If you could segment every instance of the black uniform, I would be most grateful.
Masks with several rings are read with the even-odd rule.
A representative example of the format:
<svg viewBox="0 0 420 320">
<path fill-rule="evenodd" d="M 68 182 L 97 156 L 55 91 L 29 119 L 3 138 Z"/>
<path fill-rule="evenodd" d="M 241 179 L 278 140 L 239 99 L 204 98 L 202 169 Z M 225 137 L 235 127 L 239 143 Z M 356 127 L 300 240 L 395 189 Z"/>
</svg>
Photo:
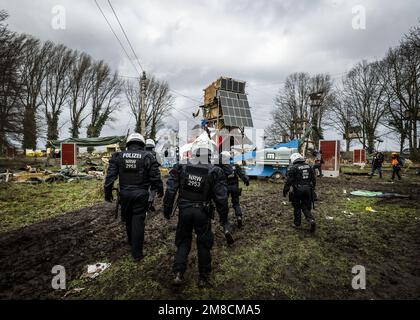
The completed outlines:
<svg viewBox="0 0 420 320">
<path fill-rule="evenodd" d="M 287 179 L 283 191 L 283 195 L 286 196 L 289 191 L 291 186 L 293 186 L 293 191 L 289 196 L 289 200 L 291 201 L 294 208 L 294 223 L 297 227 L 301 225 L 301 213 L 303 212 L 307 220 L 314 224 L 314 218 L 311 212 L 312 203 L 314 195 L 314 189 L 316 185 L 316 180 L 314 168 L 303 161 L 298 161 L 288 167 Z"/>
<path fill-rule="evenodd" d="M 154 206 L 153 204 L 156 196 L 156 192 L 157 190 L 151 187 L 149 191 L 148 207 L 148 211 L 154 212 L 156 211 Z M 154 147 L 145 147 L 145 150 L 151 153 L 154 157 L 158 163 L 159 166 L 161 166 L 161 162 L 160 158 L 157 154 L 154 149 Z"/>
<path fill-rule="evenodd" d="M 172 211 L 177 191 L 179 190 L 179 196 L 178 200 L 179 214 L 175 242 L 177 249 L 173 267 L 174 273 L 184 273 L 187 267 L 187 259 L 191 248 L 192 232 L 194 230 L 197 237 L 197 245 L 199 272 L 201 276 L 207 276 L 211 271 L 211 255 L 210 251 L 213 245 L 214 236 L 211 228 L 212 210 L 209 210 L 209 205 L 212 199 L 215 204 L 220 217 L 220 220 L 223 225 L 227 225 L 227 215 L 228 211 L 226 178 L 221 169 L 211 164 L 189 164 L 184 165 L 178 164 L 171 170 L 164 199 L 164 209 L 165 217 L 169 218 Z"/>
<path fill-rule="evenodd" d="M 129 243 L 132 248 L 132 254 L 134 259 L 141 259 L 143 255 L 144 227 L 144 222 L 148 206 L 149 186 L 153 190 L 157 190 L 159 195 L 163 196 L 163 184 L 161 177 L 158 163 L 152 154 L 136 143 L 128 145 L 128 150 L 120 152 L 114 153 L 111 158 L 109 163 L 109 167 L 104 187 L 106 201 L 112 199 L 112 190 L 114 181 L 119 177 L 119 187 L 120 191 L 122 220 L 126 222 L 126 229 Z"/>
<path fill-rule="evenodd" d="M 227 183 L 228 197 L 231 196 L 232 206 L 235 211 L 236 217 L 242 217 L 242 211 L 240 206 L 239 197 L 240 197 L 239 178 L 246 184 L 244 185 L 249 185 L 249 177 L 244 173 L 239 165 L 225 164 L 220 164 L 219 167 L 221 167 L 227 178 Z"/>
</svg>

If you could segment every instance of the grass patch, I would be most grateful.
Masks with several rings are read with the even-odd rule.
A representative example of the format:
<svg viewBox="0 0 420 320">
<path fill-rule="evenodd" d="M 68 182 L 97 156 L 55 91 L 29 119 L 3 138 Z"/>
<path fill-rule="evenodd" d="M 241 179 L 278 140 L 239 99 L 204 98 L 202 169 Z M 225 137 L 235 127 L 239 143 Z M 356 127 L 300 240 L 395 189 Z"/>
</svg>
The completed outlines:
<svg viewBox="0 0 420 320">
<path fill-rule="evenodd" d="M 80 180 L 79 181 L 52 183 L 43 183 L 34 185 L 13 183 L 0 184 L 0 232 L 5 232 L 17 229 L 64 213 L 93 205 L 102 201 L 101 189 L 102 181 L 96 180 Z"/>
</svg>

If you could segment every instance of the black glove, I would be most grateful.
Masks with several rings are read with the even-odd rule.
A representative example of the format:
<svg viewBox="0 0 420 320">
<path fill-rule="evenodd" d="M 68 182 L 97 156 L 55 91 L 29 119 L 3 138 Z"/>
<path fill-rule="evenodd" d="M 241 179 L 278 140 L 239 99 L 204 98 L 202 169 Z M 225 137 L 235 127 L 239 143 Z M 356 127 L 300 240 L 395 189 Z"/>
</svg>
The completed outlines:
<svg viewBox="0 0 420 320">
<path fill-rule="evenodd" d="M 168 206 L 164 206 L 164 217 L 169 220 L 171 217 L 172 211 L 172 207 Z"/>
<path fill-rule="evenodd" d="M 106 192 L 105 195 L 105 201 L 107 202 L 111 202 L 113 201 L 113 197 L 112 192 Z"/>
<path fill-rule="evenodd" d="M 247 180 L 243 183 L 247 186 L 249 186 L 250 182 L 249 184 L 249 180 Z"/>
<path fill-rule="evenodd" d="M 164 195 L 164 190 L 163 186 L 161 187 L 157 190 L 157 194 L 159 198 L 162 198 Z"/>
</svg>

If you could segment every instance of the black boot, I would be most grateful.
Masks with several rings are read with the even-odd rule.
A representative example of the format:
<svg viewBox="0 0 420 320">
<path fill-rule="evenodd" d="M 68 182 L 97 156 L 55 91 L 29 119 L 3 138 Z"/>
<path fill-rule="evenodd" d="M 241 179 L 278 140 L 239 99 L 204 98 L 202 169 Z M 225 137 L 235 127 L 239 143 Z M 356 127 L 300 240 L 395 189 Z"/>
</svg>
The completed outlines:
<svg viewBox="0 0 420 320">
<path fill-rule="evenodd" d="M 133 261 L 135 262 L 139 262 L 144 259 L 147 255 L 144 251 L 143 252 L 140 256 L 136 257 L 133 256 Z"/>
<path fill-rule="evenodd" d="M 310 232 L 313 233 L 315 232 L 316 228 L 316 223 L 314 219 L 310 219 L 309 221 L 310 227 Z"/>
<path fill-rule="evenodd" d="M 234 240 L 230 230 L 230 226 L 229 223 L 226 223 L 223 227 L 224 237 L 225 235 L 226 240 L 228 245 L 230 245 L 234 243 Z"/>
<path fill-rule="evenodd" d="M 210 275 L 208 274 L 200 274 L 199 277 L 198 282 L 198 286 L 199 288 L 203 288 L 210 287 L 211 285 L 210 279 Z"/>
<path fill-rule="evenodd" d="M 242 228 L 243 224 L 242 218 L 243 217 L 239 216 L 237 218 L 237 226 L 239 229 Z"/>
<path fill-rule="evenodd" d="M 175 277 L 173 281 L 173 285 L 177 287 L 178 287 L 182 285 L 184 281 L 184 277 L 183 273 L 179 272 L 178 271 L 175 275 Z"/>
</svg>

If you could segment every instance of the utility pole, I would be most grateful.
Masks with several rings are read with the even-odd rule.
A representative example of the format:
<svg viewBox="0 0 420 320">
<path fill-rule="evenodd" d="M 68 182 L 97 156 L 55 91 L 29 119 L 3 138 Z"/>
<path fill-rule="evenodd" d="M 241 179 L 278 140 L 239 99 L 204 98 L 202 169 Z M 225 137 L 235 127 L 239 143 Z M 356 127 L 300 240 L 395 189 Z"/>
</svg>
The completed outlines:
<svg viewBox="0 0 420 320">
<path fill-rule="evenodd" d="M 144 137 L 146 133 L 146 112 L 145 108 L 146 90 L 146 84 L 147 78 L 146 80 L 146 75 L 145 71 L 143 71 L 142 76 L 140 80 L 140 84 L 141 92 L 140 91 L 141 97 L 141 108 L 140 116 L 141 132 L 140 132 Z"/>
</svg>

